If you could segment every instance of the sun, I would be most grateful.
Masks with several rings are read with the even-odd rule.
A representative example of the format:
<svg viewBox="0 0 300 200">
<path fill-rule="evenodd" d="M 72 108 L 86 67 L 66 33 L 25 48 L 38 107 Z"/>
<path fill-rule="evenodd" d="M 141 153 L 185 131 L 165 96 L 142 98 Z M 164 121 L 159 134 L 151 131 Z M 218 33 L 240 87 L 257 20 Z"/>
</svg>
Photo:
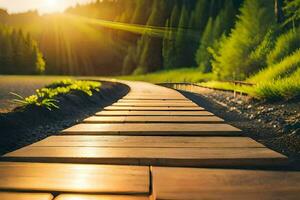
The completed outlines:
<svg viewBox="0 0 300 200">
<path fill-rule="evenodd" d="M 66 8 L 64 4 L 64 1 L 60 0 L 44 0 L 42 7 L 40 10 L 42 13 L 46 13 L 61 12 Z"/>
<path fill-rule="evenodd" d="M 58 6 L 58 0 L 46 0 L 46 5 L 50 7 L 51 9 L 51 7 L 55 7 Z"/>
</svg>

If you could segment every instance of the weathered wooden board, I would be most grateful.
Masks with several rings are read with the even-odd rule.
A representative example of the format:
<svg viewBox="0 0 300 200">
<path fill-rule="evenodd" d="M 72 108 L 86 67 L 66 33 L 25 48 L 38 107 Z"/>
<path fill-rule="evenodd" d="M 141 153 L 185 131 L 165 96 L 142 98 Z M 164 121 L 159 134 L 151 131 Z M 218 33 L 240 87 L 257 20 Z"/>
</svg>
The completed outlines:
<svg viewBox="0 0 300 200">
<path fill-rule="evenodd" d="M 206 111 L 103 111 L 96 113 L 96 115 L 101 116 L 212 116 L 214 115 L 210 112 Z"/>
<path fill-rule="evenodd" d="M 149 136 L 51 136 L 39 142 L 33 144 L 30 146 L 39 147 L 142 147 L 147 148 L 152 147 L 159 147 L 164 148 L 168 147 L 179 148 L 225 148 L 263 148 L 263 145 L 249 138 L 245 137 L 187 137 Z"/>
<path fill-rule="evenodd" d="M 122 106 L 124 107 L 118 106 L 107 106 L 109 107 L 105 107 L 104 110 L 108 110 L 109 111 L 113 110 L 126 111 L 203 111 L 204 109 L 205 108 L 197 107 L 154 107 L 135 107 L 127 106 L 129 107 Z"/>
<path fill-rule="evenodd" d="M 3 200 L 52 200 L 53 198 L 54 197 L 50 194 L 42 193 L 26 193 L 8 192 L 0 192 L 0 199 Z"/>
<path fill-rule="evenodd" d="M 176 103 L 171 102 L 167 101 L 165 102 L 161 102 L 157 103 L 151 102 L 153 103 L 141 102 L 136 103 L 136 102 L 131 103 L 125 102 L 127 103 L 118 102 L 113 104 L 112 106 L 129 107 L 198 107 L 198 105 L 192 102 Z"/>
<path fill-rule="evenodd" d="M 0 165 L 0 190 L 16 190 L 27 191 L 60 192 L 93 193 L 120 194 L 140 194 L 149 195 L 149 167 L 125 166 L 95 165 L 67 164 L 23 163 L 2 162 Z"/>
<path fill-rule="evenodd" d="M 218 117 L 214 116 L 127 116 L 123 117 L 119 116 L 112 117 L 100 116 L 95 116 L 87 118 L 82 122 L 86 123 L 178 123 L 179 126 L 182 123 L 219 123 L 224 122 L 224 120 Z"/>
<path fill-rule="evenodd" d="M 71 194 L 62 194 L 64 195 L 60 195 L 54 199 L 57 200 L 149 200 L 149 196 L 138 196 L 120 195 L 89 195 Z"/>
<path fill-rule="evenodd" d="M 79 124 L 67 129 L 62 132 L 63 134 L 74 135 L 134 135 L 145 136 L 149 135 L 156 136 L 162 135 L 181 136 L 189 136 L 193 135 L 202 136 L 239 136 L 242 134 L 240 130 L 230 125 L 221 123 L 219 124 L 199 124 L 187 123 L 178 125 L 173 123 L 159 123 L 161 124 L 153 123 L 149 123 L 145 124 L 139 123 L 131 123 L 121 124 L 115 123 L 113 124 Z"/>
<path fill-rule="evenodd" d="M 257 199 L 271 200 L 276 199 L 299 199 L 300 193 L 300 172 L 276 171 L 246 170 L 211 169 L 172 168 L 153 167 L 152 169 L 153 191 L 155 198 L 159 200 L 190 200 L 213 199 L 235 200 L 240 199 L 250 200 Z"/>
<path fill-rule="evenodd" d="M 159 166 L 202 167 L 243 167 L 272 166 L 278 166 L 287 165 L 288 161 L 286 157 L 267 148 L 183 148 L 154 148 L 118 147 L 107 147 L 103 148 L 99 147 L 33 147 L 29 146 L 5 155 L 1 160 L 8 161 L 41 162 L 78 163 L 103 164 L 146 165 Z"/>
</svg>

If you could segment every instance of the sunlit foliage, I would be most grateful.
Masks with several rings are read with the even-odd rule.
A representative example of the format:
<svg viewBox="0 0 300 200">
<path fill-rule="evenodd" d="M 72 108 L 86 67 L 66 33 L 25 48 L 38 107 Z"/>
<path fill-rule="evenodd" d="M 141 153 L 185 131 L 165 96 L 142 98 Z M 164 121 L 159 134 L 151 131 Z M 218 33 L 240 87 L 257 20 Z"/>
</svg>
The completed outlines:
<svg viewBox="0 0 300 200">
<path fill-rule="evenodd" d="M 229 37 L 223 42 L 219 49 L 218 56 L 214 58 L 213 67 L 218 71 L 223 71 L 218 76 L 223 79 L 243 79 L 249 75 L 255 72 L 259 69 L 252 65 L 252 61 L 249 56 L 259 45 L 263 40 L 266 34 L 275 22 L 274 9 L 272 0 L 266 0 L 262 1 L 258 0 L 246 0 L 242 8 L 241 9 L 241 13 L 237 22 Z"/>
<path fill-rule="evenodd" d="M 286 56 L 290 56 L 293 52 L 299 49 L 300 49 L 300 27 L 296 29 L 292 29 L 285 33 L 284 33 L 281 35 L 276 39 L 273 40 L 276 41 L 275 46 L 275 47 L 269 54 L 267 58 L 267 63 L 269 66 L 277 63 L 284 59 Z"/>
<path fill-rule="evenodd" d="M 73 91 L 78 91 L 83 93 L 89 96 L 92 96 L 94 91 L 95 92 L 100 91 L 101 84 L 100 82 L 90 81 L 84 81 L 67 79 L 65 80 L 59 81 L 52 84 L 44 88 L 36 90 L 36 94 L 30 96 L 25 98 L 17 94 L 13 93 L 11 93 L 17 97 L 18 98 L 13 100 L 18 103 L 23 107 L 31 105 L 48 108 L 48 110 L 57 109 L 59 108 L 57 104 L 59 102 L 56 98 L 60 95 L 68 94 L 69 93 Z"/>
</svg>

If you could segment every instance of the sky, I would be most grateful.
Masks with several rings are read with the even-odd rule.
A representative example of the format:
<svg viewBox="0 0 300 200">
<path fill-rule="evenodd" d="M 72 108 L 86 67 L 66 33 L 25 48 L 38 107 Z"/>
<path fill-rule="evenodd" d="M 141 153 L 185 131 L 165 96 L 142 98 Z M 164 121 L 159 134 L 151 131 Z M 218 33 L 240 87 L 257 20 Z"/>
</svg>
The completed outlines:
<svg viewBox="0 0 300 200">
<path fill-rule="evenodd" d="M 80 4 L 89 2 L 94 0 L 0 0 L 0 8 L 4 8 L 5 9 L 10 13 L 15 13 L 22 12 L 30 10 L 38 10 L 40 14 L 43 14 L 57 12 L 61 12 L 65 10 L 66 8 L 77 4 L 77 3 L 81 3 Z"/>
</svg>

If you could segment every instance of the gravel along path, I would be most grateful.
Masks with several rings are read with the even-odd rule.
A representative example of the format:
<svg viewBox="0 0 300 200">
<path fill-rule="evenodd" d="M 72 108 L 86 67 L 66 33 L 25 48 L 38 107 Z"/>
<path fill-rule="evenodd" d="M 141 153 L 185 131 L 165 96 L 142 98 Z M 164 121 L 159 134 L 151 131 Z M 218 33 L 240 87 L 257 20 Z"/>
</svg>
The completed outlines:
<svg viewBox="0 0 300 200">
<path fill-rule="evenodd" d="M 57 98 L 59 109 L 54 109 L 50 111 L 43 107 L 29 106 L 24 109 L 15 109 L 14 111 L 7 113 L 0 113 L 0 155 L 20 148 L 43 139 L 51 135 L 58 134 L 60 131 L 72 126 L 97 112 L 121 98 L 128 93 L 129 89 L 128 86 L 118 83 L 102 82 L 100 92 L 95 92 L 91 97 L 81 92 L 71 92 L 65 95 L 62 95 Z"/>
<path fill-rule="evenodd" d="M 244 131 L 246 135 L 264 144 L 270 148 L 286 155 L 292 160 L 298 163 L 300 159 L 300 103 L 299 99 L 291 102 L 282 102 L 270 103 L 254 100 L 246 96 L 238 96 L 234 97 L 232 92 L 218 91 L 204 88 L 198 93 L 181 92 L 196 103 L 200 104 L 210 111 L 223 118 L 228 122 Z"/>
</svg>

